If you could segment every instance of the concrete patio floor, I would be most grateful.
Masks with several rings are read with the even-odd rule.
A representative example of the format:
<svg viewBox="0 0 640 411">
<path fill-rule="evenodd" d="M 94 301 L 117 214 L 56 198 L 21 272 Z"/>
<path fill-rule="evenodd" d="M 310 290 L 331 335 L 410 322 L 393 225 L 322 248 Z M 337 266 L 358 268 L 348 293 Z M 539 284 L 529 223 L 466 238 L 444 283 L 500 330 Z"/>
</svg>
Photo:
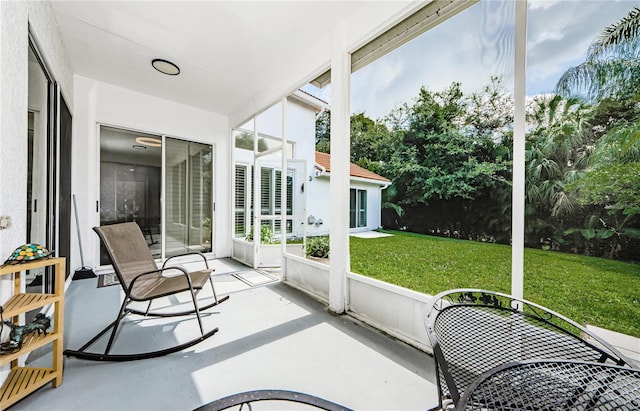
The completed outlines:
<svg viewBox="0 0 640 411">
<path fill-rule="evenodd" d="M 262 389 L 280 389 L 298 391 L 318 396 L 356 410 L 425 410 L 437 404 L 433 359 L 427 354 L 385 335 L 347 316 L 331 316 L 322 304 L 278 281 L 252 279 L 251 269 L 229 259 L 211 261 L 215 268 L 214 281 L 219 295 L 232 295 L 229 300 L 211 310 L 204 319 L 205 327 L 219 327 L 220 331 L 209 339 L 185 351 L 154 359 L 121 363 L 95 362 L 65 357 L 63 385 L 55 389 L 48 385 L 13 406 L 11 410 L 191 410 L 218 398 L 244 391 Z M 65 295 L 65 348 L 76 349 L 115 318 L 121 299 L 120 286 L 98 287 L 96 278 L 72 281 Z M 193 338 L 198 333 L 195 319 L 178 322 L 172 319 L 137 320 L 130 316 L 116 340 L 112 353 L 159 348 Z M 41 352 L 29 360 L 31 366 L 51 366 L 51 353 Z M 231 274 L 244 271 L 244 282 L 241 276 Z M 201 300 L 211 296 L 203 291 Z"/>
</svg>

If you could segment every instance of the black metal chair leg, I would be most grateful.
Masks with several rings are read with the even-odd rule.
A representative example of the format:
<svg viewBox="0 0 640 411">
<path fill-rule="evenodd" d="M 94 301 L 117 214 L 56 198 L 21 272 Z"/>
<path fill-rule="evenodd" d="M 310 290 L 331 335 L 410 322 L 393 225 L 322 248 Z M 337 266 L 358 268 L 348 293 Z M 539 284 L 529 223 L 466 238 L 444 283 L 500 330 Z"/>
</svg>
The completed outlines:
<svg viewBox="0 0 640 411">
<path fill-rule="evenodd" d="M 218 302 L 218 300 L 214 285 L 210 274 L 209 279 L 209 281 L 211 286 L 214 298 L 216 305 Z"/>
<path fill-rule="evenodd" d="M 196 316 L 198 321 L 200 330 L 202 335 L 204 335 L 204 329 L 203 327 L 199 309 L 197 303 L 197 298 L 196 294 L 193 289 L 194 288 L 190 288 L 190 292 L 191 294 Z"/>
<path fill-rule="evenodd" d="M 113 330 L 109 339 L 107 346 L 105 350 L 105 354 L 108 354 L 110 350 L 116 335 L 120 321 L 121 321 L 125 314 L 125 310 L 126 306 L 128 303 L 128 298 L 125 297 L 125 298 L 122 304 L 117 318 L 114 324 Z"/>
</svg>

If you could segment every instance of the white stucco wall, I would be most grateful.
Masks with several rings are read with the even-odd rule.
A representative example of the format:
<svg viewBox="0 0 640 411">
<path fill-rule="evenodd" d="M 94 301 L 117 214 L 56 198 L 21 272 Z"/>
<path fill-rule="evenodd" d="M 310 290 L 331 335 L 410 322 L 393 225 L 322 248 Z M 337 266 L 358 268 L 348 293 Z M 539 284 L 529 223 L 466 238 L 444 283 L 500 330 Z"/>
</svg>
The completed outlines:
<svg viewBox="0 0 640 411">
<path fill-rule="evenodd" d="M 46 2 L 24 2 L 2 1 L 0 7 L 0 87 L 0 179 L 0 215 L 10 215 L 12 223 L 9 228 L 0 232 L 0 258 L 5 259 L 17 245 L 24 244 L 26 237 L 27 124 L 28 96 L 28 67 L 29 27 L 45 62 L 53 77 L 58 83 L 64 97 L 71 104 L 73 98 L 72 69 L 64 49 L 50 3 Z"/>
<path fill-rule="evenodd" d="M 313 215 L 316 220 L 322 219 L 323 225 L 308 225 L 307 230 L 307 235 L 329 235 L 329 229 L 330 216 L 329 209 L 331 202 L 329 186 L 330 180 L 326 174 L 322 176 L 316 177 L 309 183 L 310 189 L 308 209 L 308 215 Z M 374 230 L 381 227 L 381 185 L 374 183 L 370 183 L 356 179 L 350 179 L 350 189 L 353 188 L 367 191 L 367 223 L 366 227 L 352 228 L 350 232 L 356 232 Z"/>
<path fill-rule="evenodd" d="M 28 67 L 29 27 L 52 77 L 58 82 L 64 98 L 71 104 L 73 91 L 71 66 L 65 52 L 50 3 L 46 2 L 36 2 L 0 1 L 0 183 L 0 215 L 11 217 L 11 224 L 7 229 L 0 231 L 0 260 L 4 261 L 15 248 L 26 241 L 26 209 L 28 79 Z M 0 283 L 0 304 L 7 300 L 13 292 L 13 283 L 3 279 Z M 8 367 L 3 367 L 1 375 L 2 379 L 8 372 Z"/>
<path fill-rule="evenodd" d="M 308 192 L 307 215 L 312 216 L 317 224 L 307 224 L 307 235 L 311 236 L 328 235 L 330 226 L 330 207 L 331 203 L 330 190 L 330 179 L 326 176 L 317 177 L 312 173 L 312 180 L 307 182 L 309 187 Z M 322 220 L 322 224 L 318 224 L 319 220 Z"/>
<path fill-rule="evenodd" d="M 75 105 L 72 177 L 73 191 L 76 195 L 86 265 L 98 267 L 99 240 L 91 228 L 99 223 L 99 214 L 96 210 L 96 201 L 100 199 L 99 182 L 99 144 L 98 125 L 101 124 L 155 134 L 163 134 L 169 136 L 213 145 L 215 154 L 214 167 L 216 209 L 214 219 L 214 253 L 216 257 L 230 256 L 231 216 L 229 205 L 231 177 L 230 172 L 229 134 L 227 118 L 221 115 L 136 92 L 77 75 L 74 77 Z M 72 246 L 71 267 L 74 269 L 80 266 L 80 258 L 78 248 Z M 72 245 L 77 244 L 76 234 L 72 229 Z"/>
<path fill-rule="evenodd" d="M 28 49 L 28 7 L 26 3 L 8 2 L 0 2 L 0 71 L 0 182 L 0 215 L 11 216 L 11 224 L 7 229 L 0 231 L 0 258 L 5 259 L 16 246 L 23 243 L 26 237 L 26 184 L 14 184 L 27 181 L 26 161 L 27 157 L 27 123 Z M 8 296 L 6 287 L 2 287 L 2 301 Z"/>
</svg>

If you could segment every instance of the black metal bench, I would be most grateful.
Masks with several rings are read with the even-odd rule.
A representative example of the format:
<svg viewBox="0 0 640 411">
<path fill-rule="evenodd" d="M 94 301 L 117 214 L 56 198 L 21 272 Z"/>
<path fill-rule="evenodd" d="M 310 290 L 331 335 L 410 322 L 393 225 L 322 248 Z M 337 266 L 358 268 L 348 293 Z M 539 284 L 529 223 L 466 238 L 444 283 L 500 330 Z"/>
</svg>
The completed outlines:
<svg viewBox="0 0 640 411">
<path fill-rule="evenodd" d="M 529 410 L 567 410 L 634 411 L 640 410 L 640 370 L 608 364 L 570 361 L 529 361 L 508 363 L 494 368 L 477 379 L 470 385 L 462 396 L 455 411 L 491 410 L 496 411 Z"/>
<path fill-rule="evenodd" d="M 473 289 L 457 289 L 440 293 L 432 299 L 427 311 L 426 328 L 432 346 L 436 367 L 440 409 L 453 409 L 459 402 L 461 397 L 472 383 L 485 372 L 507 363 L 534 360 L 565 360 L 581 362 L 590 362 L 623 366 L 629 364 L 629 360 L 612 346 L 577 323 L 540 305 L 504 294 L 490 291 Z"/>
</svg>

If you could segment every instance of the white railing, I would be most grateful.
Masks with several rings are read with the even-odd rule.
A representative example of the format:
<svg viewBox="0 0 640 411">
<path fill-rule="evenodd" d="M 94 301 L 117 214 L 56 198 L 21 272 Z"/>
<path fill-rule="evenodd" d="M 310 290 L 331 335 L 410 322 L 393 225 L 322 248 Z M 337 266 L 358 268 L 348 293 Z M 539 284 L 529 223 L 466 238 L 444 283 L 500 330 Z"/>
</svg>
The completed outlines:
<svg viewBox="0 0 640 411">
<path fill-rule="evenodd" d="M 430 296 L 398 286 L 350 272 L 347 276 L 347 288 L 348 314 L 398 339 L 424 351 L 431 353 L 431 347 L 429 343 L 424 324 L 426 309 Z M 288 285 L 301 290 L 327 305 L 329 296 L 329 266 L 323 263 L 287 254 L 284 258 L 283 270 L 285 281 Z"/>
</svg>

